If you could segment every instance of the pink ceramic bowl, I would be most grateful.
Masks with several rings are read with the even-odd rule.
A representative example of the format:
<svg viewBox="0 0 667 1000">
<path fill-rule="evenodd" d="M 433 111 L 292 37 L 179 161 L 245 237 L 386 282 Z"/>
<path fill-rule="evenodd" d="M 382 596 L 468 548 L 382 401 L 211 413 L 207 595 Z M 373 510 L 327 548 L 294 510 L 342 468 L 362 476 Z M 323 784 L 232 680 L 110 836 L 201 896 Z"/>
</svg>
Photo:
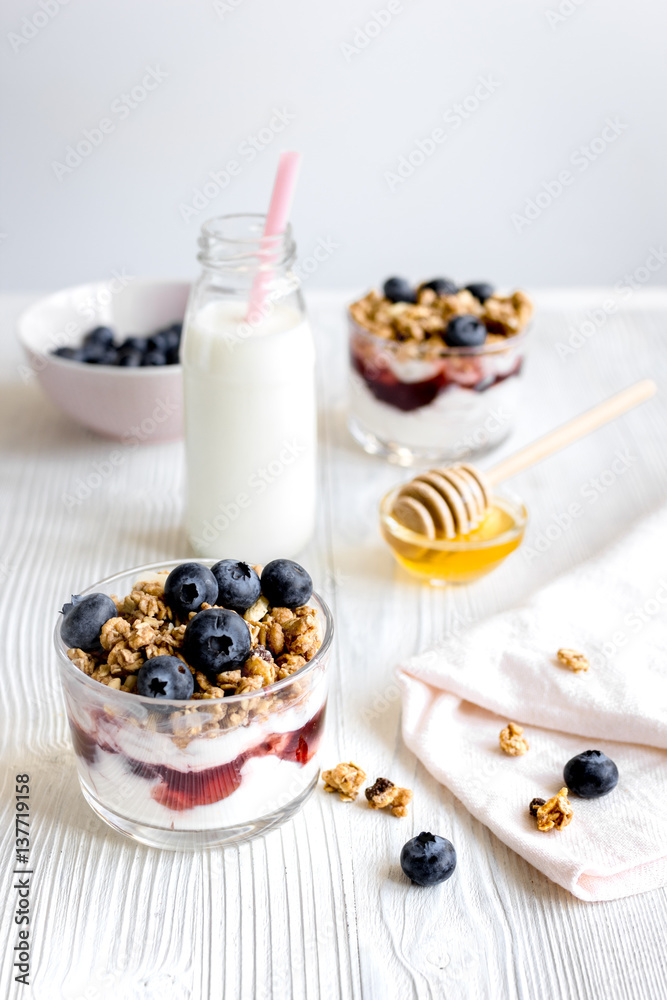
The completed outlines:
<svg viewBox="0 0 667 1000">
<path fill-rule="evenodd" d="M 181 365 L 158 367 L 124 368 L 87 364 L 58 357 L 49 352 L 60 346 L 78 346 L 86 332 L 101 324 L 111 326 L 120 340 L 131 334 L 147 335 L 171 323 L 182 321 L 190 288 L 187 282 L 119 277 L 107 281 L 85 284 L 61 291 L 38 301 L 22 313 L 18 321 L 18 335 L 27 354 L 30 366 L 43 390 L 55 405 L 83 425 L 107 437 L 127 442 L 153 443 L 178 439 L 183 435 Z"/>
</svg>

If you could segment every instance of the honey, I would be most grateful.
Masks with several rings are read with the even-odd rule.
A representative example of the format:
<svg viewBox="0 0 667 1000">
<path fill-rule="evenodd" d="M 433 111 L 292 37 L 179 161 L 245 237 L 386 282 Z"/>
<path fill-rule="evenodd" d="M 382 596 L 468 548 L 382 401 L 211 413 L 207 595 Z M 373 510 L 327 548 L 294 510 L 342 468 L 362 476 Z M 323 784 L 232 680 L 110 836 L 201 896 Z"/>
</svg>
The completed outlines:
<svg viewBox="0 0 667 1000">
<path fill-rule="evenodd" d="M 481 523 L 467 534 L 448 540 L 442 539 L 432 540 L 407 529 L 390 515 L 394 490 L 381 503 L 381 530 L 397 561 L 411 573 L 424 581 L 434 584 L 462 584 L 471 582 L 489 573 L 503 562 L 522 543 L 528 514 L 522 504 L 497 495 L 493 496 L 488 510 Z"/>
</svg>

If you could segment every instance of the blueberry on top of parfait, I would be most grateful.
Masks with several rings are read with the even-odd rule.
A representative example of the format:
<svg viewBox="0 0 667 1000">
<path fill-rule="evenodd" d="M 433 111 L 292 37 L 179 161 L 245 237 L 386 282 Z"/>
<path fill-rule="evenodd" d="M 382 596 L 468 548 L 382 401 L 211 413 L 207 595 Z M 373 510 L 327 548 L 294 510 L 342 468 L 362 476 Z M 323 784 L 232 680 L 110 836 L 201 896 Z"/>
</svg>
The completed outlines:
<svg viewBox="0 0 667 1000">
<path fill-rule="evenodd" d="M 61 638 L 69 648 L 77 648 L 87 652 L 99 651 L 101 647 L 100 640 L 100 632 L 105 622 L 117 615 L 116 605 L 108 595 L 101 593 L 95 593 L 84 596 L 73 595 L 70 602 L 64 605 L 61 612 L 63 616 L 60 629 Z"/>
<path fill-rule="evenodd" d="M 212 567 L 212 572 L 216 579 L 219 587 L 217 603 L 242 614 L 256 602 L 260 595 L 261 589 L 260 579 L 256 571 L 245 562 L 232 559 L 222 559 Z"/>
<path fill-rule="evenodd" d="M 476 317 L 469 314 L 461 314 L 453 317 L 449 322 L 444 334 L 445 343 L 451 347 L 474 347 L 482 345 L 485 341 L 487 333 L 484 323 Z"/>
<path fill-rule="evenodd" d="M 178 565 L 168 574 L 164 588 L 164 599 L 173 612 L 182 620 L 187 618 L 190 612 L 200 610 L 202 603 L 215 604 L 218 594 L 218 582 L 209 568 L 197 562 L 186 562 Z"/>
<path fill-rule="evenodd" d="M 438 296 L 453 295 L 459 291 L 458 285 L 452 280 L 447 278 L 437 277 L 421 284 L 418 289 L 418 292 L 425 290 L 433 290 Z"/>
<path fill-rule="evenodd" d="M 176 656 L 168 655 L 161 655 L 148 659 L 140 668 L 137 674 L 137 691 L 139 695 L 159 699 L 186 700 L 190 698 L 194 691 L 194 681 L 193 676 L 188 666 Z"/>
<path fill-rule="evenodd" d="M 489 283 L 483 282 L 469 283 L 465 288 L 468 291 L 482 304 L 495 293 L 495 287 Z"/>
<path fill-rule="evenodd" d="M 417 296 L 415 291 L 410 284 L 405 279 L 398 277 L 391 277 L 384 282 L 383 291 L 384 295 L 390 302 L 395 303 L 402 302 L 414 304 L 417 302 Z"/>
<path fill-rule="evenodd" d="M 241 667 L 251 652 L 251 643 L 250 632 L 244 619 L 235 611 L 215 607 L 200 611 L 189 622 L 185 630 L 183 650 L 188 663 L 210 676 L 214 676 L 221 672 Z"/>
<path fill-rule="evenodd" d="M 312 578 L 300 564 L 288 559 L 276 559 L 266 565 L 262 571 L 261 580 L 262 592 L 272 606 L 286 607 L 292 609 L 307 604 L 313 592 Z"/>
</svg>

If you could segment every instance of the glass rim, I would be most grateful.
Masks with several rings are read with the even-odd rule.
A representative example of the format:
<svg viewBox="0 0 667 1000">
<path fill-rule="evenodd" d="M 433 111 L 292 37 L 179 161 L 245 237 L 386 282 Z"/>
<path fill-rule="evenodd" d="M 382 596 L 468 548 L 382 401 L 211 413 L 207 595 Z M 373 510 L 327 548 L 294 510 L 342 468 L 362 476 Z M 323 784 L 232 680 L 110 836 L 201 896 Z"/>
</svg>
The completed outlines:
<svg viewBox="0 0 667 1000">
<path fill-rule="evenodd" d="M 259 222 L 266 220 L 266 213 L 238 213 L 227 213 L 211 217 L 202 223 L 201 231 L 210 237 L 224 242 L 244 244 L 254 244 L 264 241 L 266 246 L 277 245 L 281 242 L 291 238 L 292 234 L 292 225 L 288 222 L 281 233 L 265 237 L 261 232 L 257 237 L 247 238 L 228 236 L 223 233 L 214 231 L 213 225 L 233 220 L 251 220 Z"/>
<path fill-rule="evenodd" d="M 512 541 L 525 529 L 529 519 L 528 511 L 523 502 L 518 497 L 501 493 L 493 493 L 491 500 L 496 498 L 512 505 L 520 517 L 513 526 L 494 538 L 468 541 L 457 541 L 453 539 L 430 539 L 400 524 L 390 513 L 391 504 L 404 484 L 398 484 L 383 496 L 380 502 L 380 519 L 394 537 L 404 542 L 423 548 L 427 548 L 439 551 L 469 551 L 485 549 Z"/>
<path fill-rule="evenodd" d="M 218 266 L 240 266 L 253 262 L 262 268 L 273 269 L 277 266 L 288 264 L 293 260 L 296 250 L 291 223 L 287 223 L 283 231 L 279 234 L 264 236 L 263 231 L 266 213 L 230 213 L 214 216 L 202 223 L 198 239 L 199 251 L 198 258 L 202 264 L 213 267 Z M 257 224 L 259 232 L 253 236 L 238 235 L 224 232 L 225 225 L 232 225 L 240 221 Z"/>
<path fill-rule="evenodd" d="M 433 356 L 425 357 L 418 354 L 415 360 L 437 362 L 440 358 L 453 357 L 471 357 L 497 354 L 510 350 L 513 345 L 524 342 L 532 326 L 533 321 L 529 320 L 523 328 L 517 333 L 504 338 L 502 342 L 485 343 L 471 347 L 450 347 L 443 342 L 441 350 Z M 348 306 L 346 310 L 352 333 L 366 337 L 372 343 L 380 345 L 389 351 L 395 352 L 406 346 L 410 341 L 397 341 L 379 335 L 362 326 L 352 315 Z M 429 341 L 417 342 L 418 346 L 429 343 Z"/>
<path fill-rule="evenodd" d="M 259 699 L 276 694 L 307 675 L 316 668 L 331 648 L 334 632 L 334 620 L 328 603 L 314 590 L 311 598 L 315 598 L 324 617 L 324 634 L 321 645 L 310 661 L 292 674 L 254 691 L 217 698 L 195 699 L 157 699 L 109 687 L 87 675 L 68 658 L 65 646 L 60 634 L 61 618 L 57 618 L 54 630 L 54 642 L 59 661 L 73 676 L 94 692 L 103 693 L 110 697 L 121 696 L 121 702 L 127 704 L 140 704 L 155 711 L 164 707 L 172 711 L 195 707 L 204 707 L 210 704 L 235 704 L 252 699 Z M 111 585 L 115 581 L 130 575 L 145 572 L 158 572 L 165 569 L 172 569 L 185 560 L 165 560 L 133 567 L 104 578 L 81 590 L 81 595 L 97 592 L 96 588 Z M 215 559 L 199 559 L 193 560 L 209 567 L 220 561 Z M 127 697 L 133 701 L 126 702 Z"/>
</svg>

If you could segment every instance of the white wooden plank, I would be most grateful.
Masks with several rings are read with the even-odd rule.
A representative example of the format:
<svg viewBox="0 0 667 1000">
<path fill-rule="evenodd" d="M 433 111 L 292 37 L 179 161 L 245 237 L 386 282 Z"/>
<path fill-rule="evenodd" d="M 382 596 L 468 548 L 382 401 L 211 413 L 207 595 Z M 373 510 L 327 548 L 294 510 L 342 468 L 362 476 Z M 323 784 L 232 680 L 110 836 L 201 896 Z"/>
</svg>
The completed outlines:
<svg viewBox="0 0 667 1000">
<path fill-rule="evenodd" d="M 3 803 L 11 801 L 13 774 L 26 769 L 33 775 L 35 867 L 33 997 L 99 998 L 308 997 L 527 998 L 542 995 L 607 1000 L 667 996 L 664 938 L 667 890 L 595 906 L 572 899 L 499 842 L 417 763 L 400 739 L 400 707 L 392 674 L 394 663 L 445 633 L 506 607 L 609 542 L 627 522 L 648 512 L 664 499 L 667 480 L 663 443 L 667 402 L 667 292 L 639 293 L 572 357 L 559 358 L 553 347 L 606 293 L 579 291 L 544 295 L 526 380 L 527 420 L 499 450 L 502 455 L 634 379 L 650 374 L 662 383 L 662 397 L 516 480 L 516 489 L 530 501 L 529 547 L 621 448 L 636 456 L 625 473 L 592 504 L 583 500 L 582 513 L 537 560 L 518 553 L 501 570 L 472 588 L 450 591 L 424 589 L 395 565 L 379 539 L 377 499 L 402 473 L 359 452 L 346 435 L 342 405 L 345 367 L 343 296 L 313 296 L 313 312 L 320 341 L 323 461 L 318 533 L 305 558 L 335 611 L 337 632 L 324 760 L 357 759 L 373 778 L 382 773 L 415 789 L 414 809 L 405 821 L 370 812 L 361 801 L 347 805 L 320 790 L 298 818 L 260 841 L 204 856 L 160 854 L 128 843 L 98 822 L 80 797 L 50 651 L 52 616 L 68 591 L 132 563 L 187 555 L 181 513 L 182 459 L 178 444 L 131 452 L 115 474 L 72 512 L 60 499 L 111 447 L 57 415 L 35 389 L 17 382 L 18 355 L 7 342 L 0 407 L 1 482 L 0 591 L 4 609 L 0 643 L 3 656 L 2 715 Z M 452 838 L 460 858 L 455 878 L 429 892 L 406 884 L 397 865 L 401 844 L 423 828 Z M 18 997 L 8 948 L 2 956 L 0 996 Z M 0 303 L 6 336 L 20 300 L 6 296 Z M 4 894 L 3 926 L 12 931 L 12 893 Z M 4 836 L 2 858 L 9 873 L 9 836 Z"/>
</svg>

